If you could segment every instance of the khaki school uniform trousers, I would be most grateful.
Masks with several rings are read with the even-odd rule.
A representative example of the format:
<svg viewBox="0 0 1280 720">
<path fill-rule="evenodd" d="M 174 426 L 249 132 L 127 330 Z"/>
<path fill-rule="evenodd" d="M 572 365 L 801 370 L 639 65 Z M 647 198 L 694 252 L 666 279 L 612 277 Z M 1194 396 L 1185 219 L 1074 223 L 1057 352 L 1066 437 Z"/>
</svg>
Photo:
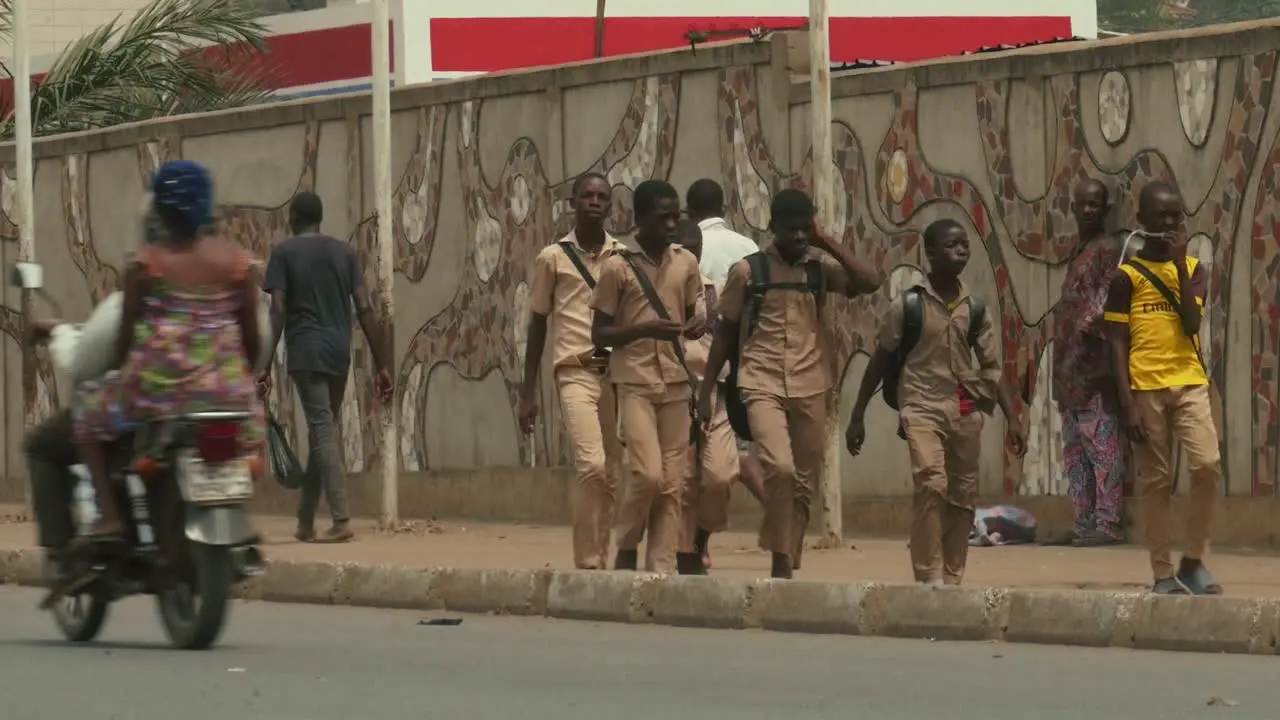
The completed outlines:
<svg viewBox="0 0 1280 720">
<path fill-rule="evenodd" d="M 669 574 L 676 571 L 676 556 L 681 534 L 681 507 L 688 464 L 690 441 L 690 409 L 691 389 L 686 381 L 654 387 L 622 384 L 617 385 L 619 411 L 629 467 L 627 481 L 618 517 L 617 541 L 619 550 L 634 551 L 647 538 L 644 568 L 648 571 Z"/>
<path fill-rule="evenodd" d="M 949 399 L 923 405 L 906 407 L 901 414 L 901 422 L 908 446 L 913 484 L 913 514 L 910 545 L 911 560 L 916 581 L 925 582 L 940 580 L 952 585 L 961 584 L 967 561 L 969 533 L 973 526 L 978 486 L 979 463 L 984 416 L 976 410 L 961 416 L 958 400 Z"/>
<path fill-rule="evenodd" d="M 748 420 L 762 469 L 765 495 L 764 519 L 759 534 L 759 547 L 770 552 L 788 555 L 794 568 L 799 566 L 803 549 L 803 540 L 808 524 L 813 490 L 820 477 L 824 461 L 827 410 L 825 392 L 803 397 L 789 398 L 757 390 L 743 388 L 741 392 L 747 408 Z"/>
<path fill-rule="evenodd" d="M 704 434 L 701 448 L 689 447 L 688 466 L 682 505 L 683 530 L 680 545 L 680 552 L 693 552 L 695 535 L 698 528 L 711 533 L 723 532 L 728 526 L 728 508 L 731 496 L 731 489 L 740 472 L 736 436 L 732 430 L 722 398 L 717 390 L 713 416 Z"/>
<path fill-rule="evenodd" d="M 604 569 L 608 567 L 611 528 L 614 523 L 621 457 L 621 446 L 617 432 L 617 410 L 615 393 L 606 373 L 598 370 L 571 366 L 557 369 L 556 378 L 563 418 L 573 447 L 576 482 L 573 494 L 573 549 L 575 566 L 580 569 Z"/>
<path fill-rule="evenodd" d="M 1146 536 L 1154 578 L 1158 580 L 1175 576 L 1171 555 L 1173 540 L 1172 496 L 1174 488 L 1174 439 L 1180 440 L 1189 468 L 1189 498 L 1184 550 L 1185 557 L 1200 559 L 1208 552 L 1210 527 L 1218 493 L 1217 487 L 1221 474 L 1220 451 L 1210 398 L 1210 388 L 1208 384 L 1155 390 L 1134 390 L 1132 396 L 1140 415 L 1147 441 L 1133 444 L 1137 490 L 1143 501 Z"/>
</svg>

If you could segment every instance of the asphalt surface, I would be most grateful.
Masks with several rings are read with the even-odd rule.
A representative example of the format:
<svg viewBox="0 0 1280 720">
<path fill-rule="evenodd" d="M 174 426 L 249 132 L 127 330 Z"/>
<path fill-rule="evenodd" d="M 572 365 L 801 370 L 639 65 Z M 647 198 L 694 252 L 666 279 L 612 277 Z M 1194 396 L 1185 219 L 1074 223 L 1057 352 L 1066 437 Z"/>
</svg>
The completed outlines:
<svg viewBox="0 0 1280 720">
<path fill-rule="evenodd" d="M 0 716 L 7 720 L 173 720 L 330 720 L 400 718 L 435 720 L 626 720 L 630 719 L 769 720 L 860 718 L 879 720 L 1039 720 L 1280 717 L 1280 688 L 1275 681 L 1280 658 L 1103 650 L 682 629 L 466 615 L 457 627 L 419 626 L 424 613 L 255 603 L 237 604 L 221 645 L 208 653 L 169 650 L 150 602 L 140 598 L 115 607 L 99 643 L 78 647 L 62 642 L 50 617 L 37 611 L 35 591 L 0 586 Z"/>
</svg>

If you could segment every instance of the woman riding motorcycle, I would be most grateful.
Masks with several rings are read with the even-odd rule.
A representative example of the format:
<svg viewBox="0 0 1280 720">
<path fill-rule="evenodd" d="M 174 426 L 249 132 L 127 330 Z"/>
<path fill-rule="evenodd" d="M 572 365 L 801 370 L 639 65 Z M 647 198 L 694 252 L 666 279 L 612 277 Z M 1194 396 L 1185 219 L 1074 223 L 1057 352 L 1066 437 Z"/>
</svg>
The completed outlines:
<svg viewBox="0 0 1280 720">
<path fill-rule="evenodd" d="M 73 441 L 70 408 L 63 408 L 28 431 L 24 444 L 39 545 L 54 557 L 72 540 L 75 530 L 72 514 L 73 491 L 78 478 L 70 469 L 76 462 L 76 449 Z M 55 369 L 75 386 L 82 382 L 101 380 L 106 373 L 114 369 L 114 351 L 121 328 L 123 293 L 117 290 L 101 301 L 82 325 L 59 319 L 37 319 L 29 321 L 32 342 L 47 342 Z M 271 356 L 268 347 L 272 337 L 268 305 L 262 302 L 257 313 L 261 345 L 253 367 L 256 375 L 266 370 Z M 149 193 L 139 210 L 142 244 L 154 244 L 163 232 Z"/>
<path fill-rule="evenodd" d="M 259 445 L 265 434 L 263 410 L 250 364 L 261 348 L 258 320 L 259 291 L 248 252 L 226 238 L 204 232 L 212 213 L 212 183 L 204 167 L 188 161 L 173 161 L 159 168 L 152 181 L 153 205 L 163 231 L 157 241 L 144 247 L 126 270 L 122 282 L 122 318 L 113 356 L 120 371 L 79 385 L 72 405 L 75 440 L 81 459 L 89 469 L 100 511 L 90 536 L 95 541 L 118 541 L 124 528 L 123 514 L 110 485 L 105 444 L 149 420 L 211 410 L 248 411 L 253 419 L 242 426 L 241 443 L 250 449 Z"/>
</svg>

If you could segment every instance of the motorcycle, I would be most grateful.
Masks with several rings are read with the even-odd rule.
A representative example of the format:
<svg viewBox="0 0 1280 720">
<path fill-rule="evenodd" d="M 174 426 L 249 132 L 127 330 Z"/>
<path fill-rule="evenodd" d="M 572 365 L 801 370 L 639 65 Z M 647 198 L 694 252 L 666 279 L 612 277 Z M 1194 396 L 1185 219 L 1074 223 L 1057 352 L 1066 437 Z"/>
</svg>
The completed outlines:
<svg viewBox="0 0 1280 720">
<path fill-rule="evenodd" d="M 107 449 L 118 506 L 129 508 L 123 544 L 72 543 L 73 548 L 50 560 L 49 590 L 39 607 L 51 611 L 62 634 L 71 642 L 93 642 L 101 632 L 111 604 L 133 594 L 155 595 L 164 630 L 174 646 L 183 649 L 207 649 L 215 643 L 225 624 L 234 584 L 262 572 L 263 560 L 246 506 L 254 495 L 254 477 L 262 460 L 239 445 L 240 426 L 250 418 L 241 412 L 203 412 L 144 424 Z M 59 307 L 43 288 L 43 269 L 35 263 L 16 263 L 11 283 Z M 71 470 L 87 481 L 87 469 L 78 465 Z"/>
</svg>

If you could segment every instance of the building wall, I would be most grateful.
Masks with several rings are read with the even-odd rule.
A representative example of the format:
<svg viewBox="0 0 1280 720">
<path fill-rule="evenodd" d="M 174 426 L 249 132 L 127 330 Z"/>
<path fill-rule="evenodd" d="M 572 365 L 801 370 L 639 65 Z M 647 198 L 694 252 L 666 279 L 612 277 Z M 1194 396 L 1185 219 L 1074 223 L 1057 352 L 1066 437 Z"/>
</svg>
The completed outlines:
<svg viewBox="0 0 1280 720">
<path fill-rule="evenodd" d="M 146 4 L 146 0 L 28 0 L 32 35 L 31 50 L 33 57 L 56 52 L 101 25 L 122 14 L 130 16 Z M 0 41 L 0 56 L 10 57 L 12 53 L 10 40 Z"/>
<path fill-rule="evenodd" d="M 69 44 L 95 29 L 119 16 L 124 16 L 126 20 L 139 10 L 149 4 L 149 0 L 28 0 L 32 38 L 31 53 L 33 58 L 58 53 Z M 349 4 L 355 0 L 340 0 L 336 3 L 325 0 L 258 0 L 264 15 L 323 8 L 331 4 Z M 0 40 L 0 58 L 10 58 L 13 52 L 10 39 Z"/>
<path fill-rule="evenodd" d="M 918 234 L 928 222 L 946 215 L 965 223 L 975 241 L 966 279 L 985 299 L 1004 337 L 1006 383 L 1033 447 L 1025 461 L 1004 452 L 1004 418 L 990 418 L 984 436 L 981 488 L 988 497 L 1061 497 L 1065 491 L 1046 360 L 1059 284 L 1076 240 L 1068 193 L 1080 177 L 1100 177 L 1113 189 L 1116 225 L 1133 227 L 1135 193 L 1152 177 L 1175 181 L 1186 201 L 1193 251 L 1213 267 L 1205 348 L 1223 403 L 1224 492 L 1271 499 L 1276 487 L 1277 401 L 1277 217 L 1280 115 L 1274 90 L 1279 25 L 1057 46 L 847 74 L 833 80 L 835 165 L 842 193 L 834 232 L 890 278 L 881 293 L 852 302 L 828 299 L 843 378 L 841 413 L 848 413 L 879 315 L 921 265 Z M 532 438 L 518 433 L 513 406 L 523 358 L 529 276 L 533 254 L 568 230 L 568 188 L 586 170 L 604 171 L 615 185 L 612 232 L 631 233 L 631 189 L 646 178 L 666 178 L 681 189 L 700 177 L 717 178 L 727 190 L 731 223 L 764 240 L 769 199 L 779 188 L 810 183 L 807 85 L 790 81 L 803 53 L 803 37 L 779 36 L 766 43 L 741 43 L 399 89 L 393 97 L 396 405 L 403 509 L 409 513 L 564 519 L 566 472 L 568 450 L 550 377 L 542 385 L 544 417 Z M 328 203 L 326 230 L 354 243 L 371 274 L 376 222 L 373 207 L 367 97 L 293 103 L 44 140 L 36 146 L 37 251 L 71 316 L 83 315 L 111 284 L 134 238 L 145 176 L 165 157 L 207 162 L 218 180 L 224 229 L 260 255 L 285 236 L 286 203 L 299 189 L 315 190 Z M 9 290 L 4 311 L 8 493 L 20 493 L 22 417 L 43 413 L 66 398 L 41 354 L 23 354 L 16 296 Z M 887 409 L 874 402 L 867 453 L 839 468 L 847 503 L 910 496 L 906 452 Z M 377 508 L 377 444 L 370 421 L 374 407 L 369 357 L 360 339 L 341 424 L 357 508 Z M 299 443 L 304 443 L 290 386 L 281 381 L 272 403 Z M 0 235 L 11 235 L 11 149 L 0 149 L 4 204 Z"/>
</svg>

